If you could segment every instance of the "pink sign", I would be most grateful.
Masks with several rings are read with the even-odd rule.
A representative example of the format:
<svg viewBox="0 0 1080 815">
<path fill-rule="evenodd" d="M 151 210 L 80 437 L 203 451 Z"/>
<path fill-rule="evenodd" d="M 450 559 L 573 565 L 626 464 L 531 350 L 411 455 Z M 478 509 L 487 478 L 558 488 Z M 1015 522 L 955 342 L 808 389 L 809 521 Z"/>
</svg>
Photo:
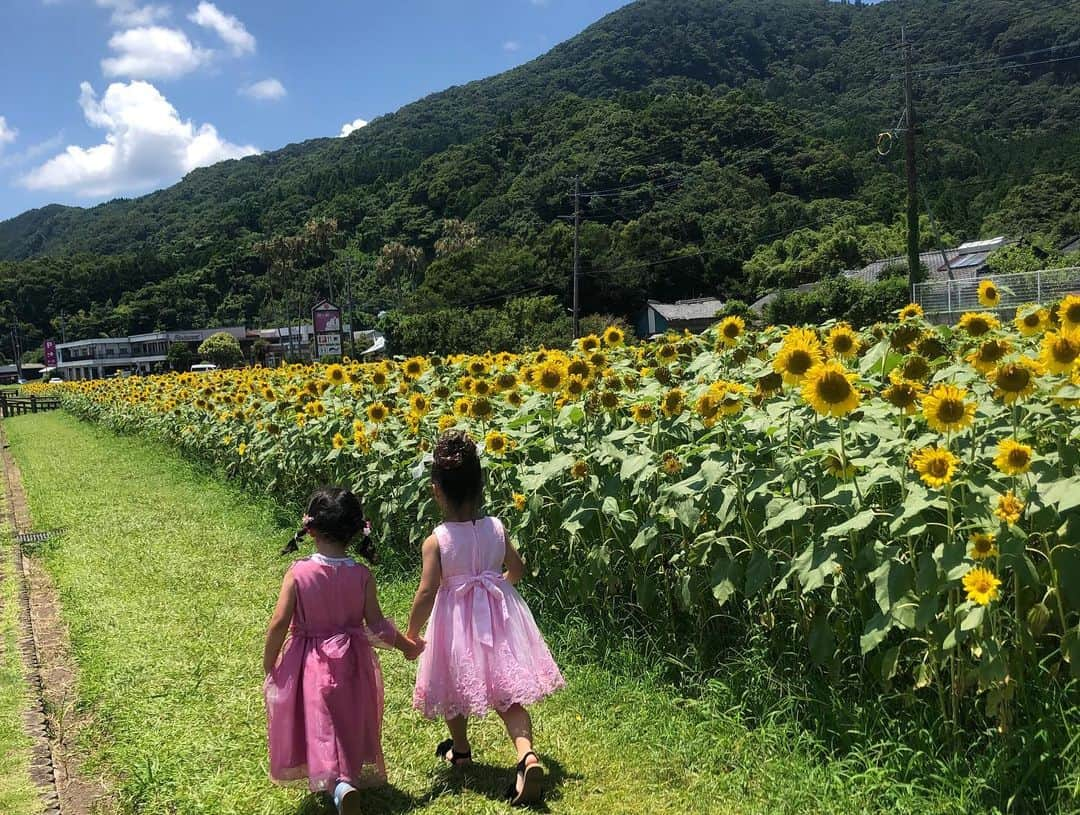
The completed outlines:
<svg viewBox="0 0 1080 815">
<path fill-rule="evenodd" d="M 55 367 L 57 364 L 57 357 L 56 344 L 54 340 L 46 340 L 44 344 L 44 360 L 46 367 Z"/>
<path fill-rule="evenodd" d="M 331 333 L 340 332 L 342 327 L 341 320 L 341 312 L 339 308 L 325 301 L 323 301 L 313 309 L 313 320 L 315 333 Z"/>
</svg>

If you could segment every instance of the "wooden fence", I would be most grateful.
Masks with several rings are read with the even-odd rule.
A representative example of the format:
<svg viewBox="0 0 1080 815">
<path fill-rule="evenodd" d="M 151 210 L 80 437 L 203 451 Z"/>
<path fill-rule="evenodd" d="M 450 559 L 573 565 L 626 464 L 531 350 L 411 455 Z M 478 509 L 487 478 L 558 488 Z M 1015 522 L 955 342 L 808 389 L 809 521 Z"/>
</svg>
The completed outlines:
<svg viewBox="0 0 1080 815">
<path fill-rule="evenodd" d="M 7 418 L 13 416 L 59 409 L 60 401 L 58 397 L 40 397 L 36 396 L 22 397 L 14 397 L 0 391 L 0 418 Z"/>
</svg>

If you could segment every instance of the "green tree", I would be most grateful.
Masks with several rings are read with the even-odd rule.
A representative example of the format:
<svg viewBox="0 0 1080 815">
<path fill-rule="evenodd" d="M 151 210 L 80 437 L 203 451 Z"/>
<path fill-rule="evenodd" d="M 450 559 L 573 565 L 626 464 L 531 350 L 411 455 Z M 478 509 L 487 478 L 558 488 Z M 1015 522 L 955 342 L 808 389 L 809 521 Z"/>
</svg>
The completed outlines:
<svg viewBox="0 0 1080 815">
<path fill-rule="evenodd" d="M 239 342 L 234 336 L 225 332 L 218 332 L 210 336 L 199 345 L 198 353 L 201 358 L 208 360 L 220 368 L 229 368 L 243 364 L 243 356 Z"/>
<path fill-rule="evenodd" d="M 197 358 L 195 354 L 187 343 L 181 342 L 174 342 L 169 347 L 167 354 L 167 362 L 171 370 L 177 372 L 187 371 L 195 362 Z"/>
</svg>

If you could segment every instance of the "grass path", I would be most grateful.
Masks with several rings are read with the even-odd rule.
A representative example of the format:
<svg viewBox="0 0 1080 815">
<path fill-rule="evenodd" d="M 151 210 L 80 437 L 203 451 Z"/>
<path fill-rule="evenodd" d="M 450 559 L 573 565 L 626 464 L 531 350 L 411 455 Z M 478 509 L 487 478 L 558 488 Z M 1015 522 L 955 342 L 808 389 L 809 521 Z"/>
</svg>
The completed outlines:
<svg viewBox="0 0 1080 815">
<path fill-rule="evenodd" d="M 7 815 L 35 815 L 42 810 L 41 798 L 30 777 L 31 742 L 24 729 L 23 714 L 31 703 L 29 687 L 25 679 L 19 644 L 20 629 L 18 583 L 16 574 L 13 547 L 3 491 L 0 489 L 0 813 Z"/>
<path fill-rule="evenodd" d="M 270 785 L 267 780 L 260 663 L 262 636 L 286 562 L 275 554 L 289 532 L 274 522 L 271 508 L 206 475 L 164 449 L 137 439 L 118 437 L 57 412 L 7 421 L 12 450 L 19 461 L 36 529 L 65 528 L 67 532 L 41 552 L 57 586 L 80 672 L 80 698 L 92 710 L 95 723 L 83 737 L 91 768 L 102 767 L 113 779 L 124 812 L 232 815 L 314 814 L 328 811 L 318 799 Z M 850 765 L 822 761 L 777 728 L 746 729 L 733 714 L 682 700 L 648 683 L 573 663 L 556 635 L 555 654 L 567 667 L 568 689 L 535 709 L 538 745 L 553 772 L 547 806 L 552 813 L 752 813 L 946 810 L 942 801 L 871 798 Z M 465 776 L 439 770 L 432 750 L 444 728 L 422 720 L 409 709 L 413 668 L 394 652 L 381 655 L 387 685 L 384 742 L 392 787 L 371 794 L 365 811 L 475 814 L 507 811 L 497 797 L 509 779 L 510 752 L 496 717 L 476 725 L 474 750 L 481 765 Z M 386 612 L 403 621 L 413 585 L 383 576 L 379 584 Z"/>
</svg>

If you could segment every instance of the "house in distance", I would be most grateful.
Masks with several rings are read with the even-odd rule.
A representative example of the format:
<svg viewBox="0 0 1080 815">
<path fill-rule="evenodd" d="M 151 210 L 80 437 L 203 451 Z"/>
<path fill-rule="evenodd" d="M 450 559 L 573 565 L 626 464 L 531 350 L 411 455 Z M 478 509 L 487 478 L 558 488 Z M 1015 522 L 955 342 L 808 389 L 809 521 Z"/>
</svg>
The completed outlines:
<svg viewBox="0 0 1080 815">
<path fill-rule="evenodd" d="M 680 300 L 670 304 L 649 300 L 635 321 L 635 331 L 639 337 L 646 338 L 672 330 L 682 332 L 685 328 L 693 333 L 701 333 L 714 324 L 724 307 L 724 302 L 713 297 Z"/>
</svg>

